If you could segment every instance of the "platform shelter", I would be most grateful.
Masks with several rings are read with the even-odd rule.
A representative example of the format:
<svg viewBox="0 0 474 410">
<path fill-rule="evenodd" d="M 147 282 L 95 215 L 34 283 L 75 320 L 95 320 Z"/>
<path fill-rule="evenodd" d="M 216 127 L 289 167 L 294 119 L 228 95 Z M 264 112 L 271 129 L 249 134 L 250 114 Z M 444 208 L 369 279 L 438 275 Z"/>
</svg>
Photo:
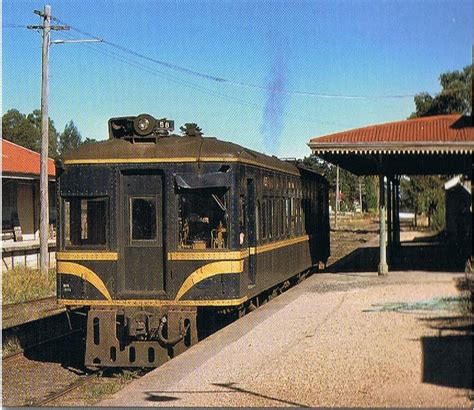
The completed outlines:
<svg viewBox="0 0 474 410">
<path fill-rule="evenodd" d="M 314 155 L 343 168 L 357 175 L 378 175 L 380 183 L 379 219 L 380 223 L 380 256 L 378 270 L 380 275 L 388 272 L 386 252 L 387 240 L 396 247 L 400 244 L 399 197 L 400 176 L 405 175 L 452 175 L 461 174 L 472 182 L 472 155 L 474 151 L 474 132 L 472 116 L 450 115 L 440 115 L 375 125 L 312 138 L 308 144 Z"/>
</svg>

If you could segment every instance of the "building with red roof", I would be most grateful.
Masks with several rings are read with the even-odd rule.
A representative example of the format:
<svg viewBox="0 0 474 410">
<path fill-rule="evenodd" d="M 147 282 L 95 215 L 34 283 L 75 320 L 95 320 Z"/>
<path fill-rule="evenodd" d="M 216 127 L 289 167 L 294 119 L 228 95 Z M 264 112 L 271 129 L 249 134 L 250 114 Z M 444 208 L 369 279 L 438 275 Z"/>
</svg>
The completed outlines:
<svg viewBox="0 0 474 410">
<path fill-rule="evenodd" d="M 399 196 L 400 179 L 401 175 L 462 175 L 465 180 L 471 180 L 473 167 L 472 158 L 474 151 L 474 129 L 471 115 L 442 115 L 411 119 L 364 127 L 312 138 L 308 143 L 314 155 L 341 167 L 357 175 L 379 175 L 379 220 L 380 228 L 379 243 L 380 253 L 379 274 L 388 272 L 385 235 L 386 231 L 389 244 L 395 243 L 396 248 L 400 246 Z M 472 238 L 472 224 L 467 224 L 471 232 Z M 387 231 L 385 224 L 385 215 L 387 215 Z M 471 207 L 471 216 L 465 219 L 472 219 L 472 204 Z"/>
<path fill-rule="evenodd" d="M 435 174 L 461 174 L 471 170 L 471 156 L 474 151 L 474 130 L 471 116 L 455 115 L 442 115 L 412 119 L 368 126 L 317 137 L 310 140 L 308 144 L 314 154 L 330 162 L 335 163 L 357 175 L 378 175 L 382 168 L 385 175 L 402 174 L 406 175 Z"/>
<path fill-rule="evenodd" d="M 2 139 L 2 175 L 12 175 L 28 177 L 39 178 L 40 170 L 40 154 L 36 152 L 16 144 L 8 140 Z M 50 177 L 55 178 L 55 164 L 53 159 L 49 158 L 48 161 L 48 173 Z"/>
<path fill-rule="evenodd" d="M 40 197 L 39 193 L 40 165 L 40 154 L 2 138 L 2 240 L 20 241 L 37 239 L 39 233 Z M 54 226 L 56 221 L 55 202 L 55 164 L 53 159 L 48 159 L 49 190 L 50 200 L 50 223 Z"/>
</svg>

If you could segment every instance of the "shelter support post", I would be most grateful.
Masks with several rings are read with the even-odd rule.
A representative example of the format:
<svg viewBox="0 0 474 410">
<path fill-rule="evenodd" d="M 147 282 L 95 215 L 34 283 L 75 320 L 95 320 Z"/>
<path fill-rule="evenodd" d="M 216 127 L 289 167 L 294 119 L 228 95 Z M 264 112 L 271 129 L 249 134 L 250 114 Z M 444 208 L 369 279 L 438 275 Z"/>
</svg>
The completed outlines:
<svg viewBox="0 0 474 410">
<path fill-rule="evenodd" d="M 389 251 L 390 256 L 390 252 L 392 243 L 392 212 L 393 208 L 392 206 L 393 202 L 393 198 L 392 196 L 393 192 L 392 187 L 392 183 L 390 177 L 387 177 L 387 243 Z"/>
<path fill-rule="evenodd" d="M 400 247 L 400 219 L 399 215 L 400 209 L 400 177 L 396 176 L 394 180 L 394 201 L 393 224 L 393 243 L 395 247 Z"/>
<path fill-rule="evenodd" d="M 381 172 L 379 175 L 379 191 L 380 195 L 379 206 L 379 228 L 380 234 L 379 242 L 380 254 L 380 258 L 378 268 L 378 275 L 384 275 L 388 273 L 388 268 L 386 256 L 386 220 L 385 222 L 386 214 L 386 202 L 385 195 L 384 176 Z"/>
</svg>

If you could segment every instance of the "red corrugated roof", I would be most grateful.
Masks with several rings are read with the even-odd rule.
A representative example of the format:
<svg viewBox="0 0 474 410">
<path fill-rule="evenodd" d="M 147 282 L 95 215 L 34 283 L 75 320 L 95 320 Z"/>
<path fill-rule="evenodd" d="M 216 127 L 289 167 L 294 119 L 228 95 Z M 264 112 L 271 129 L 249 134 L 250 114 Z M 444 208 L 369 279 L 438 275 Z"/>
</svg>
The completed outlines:
<svg viewBox="0 0 474 410">
<path fill-rule="evenodd" d="M 438 116 L 425 117 L 376 125 L 340 132 L 311 139 L 309 144 L 326 143 L 382 143 L 419 142 L 423 143 L 436 142 L 470 142 L 474 141 L 474 130 L 472 122 L 472 117 L 465 117 L 458 115 L 442 115 Z"/>
<path fill-rule="evenodd" d="M 40 154 L 4 139 L 2 139 L 2 172 L 10 174 L 40 175 Z M 55 176 L 55 164 L 53 159 L 48 159 L 48 172 L 49 176 Z"/>
</svg>

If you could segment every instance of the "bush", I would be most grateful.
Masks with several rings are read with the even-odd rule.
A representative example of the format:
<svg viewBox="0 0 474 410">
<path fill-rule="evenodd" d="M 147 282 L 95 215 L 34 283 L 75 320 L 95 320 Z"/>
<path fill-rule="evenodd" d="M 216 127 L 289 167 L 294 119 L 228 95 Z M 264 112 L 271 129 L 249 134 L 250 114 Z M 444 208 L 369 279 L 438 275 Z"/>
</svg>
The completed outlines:
<svg viewBox="0 0 474 410">
<path fill-rule="evenodd" d="M 473 271 L 472 258 L 470 258 L 466 264 L 466 268 L 465 277 L 461 278 L 456 281 L 456 286 L 457 288 L 465 298 L 467 302 L 466 305 L 466 310 L 470 312 L 470 313 L 474 313 L 474 275 Z"/>
</svg>

